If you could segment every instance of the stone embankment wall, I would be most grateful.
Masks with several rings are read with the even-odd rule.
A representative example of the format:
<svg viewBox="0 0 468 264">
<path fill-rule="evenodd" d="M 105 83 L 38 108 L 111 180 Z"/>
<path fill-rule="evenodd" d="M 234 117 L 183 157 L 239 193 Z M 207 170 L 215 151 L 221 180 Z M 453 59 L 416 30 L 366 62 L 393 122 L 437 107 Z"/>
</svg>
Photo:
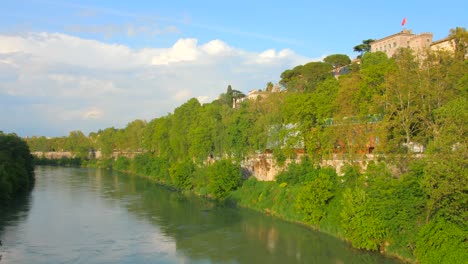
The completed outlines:
<svg viewBox="0 0 468 264">
<path fill-rule="evenodd" d="M 301 162 L 301 155 L 294 159 L 287 159 L 283 166 L 279 166 L 277 162 L 272 154 L 258 154 L 249 156 L 249 157 L 241 163 L 241 167 L 246 175 L 254 177 L 261 181 L 273 181 L 278 174 L 286 169 L 290 163 L 297 163 Z M 321 165 L 323 167 L 331 167 L 335 169 L 338 175 L 343 175 L 343 167 L 348 164 L 358 164 L 364 172 L 367 167 L 368 161 L 374 160 L 374 155 L 368 154 L 363 156 L 358 159 L 352 160 L 344 159 L 341 157 L 335 155 L 332 159 L 326 160 L 322 160 Z"/>
<path fill-rule="evenodd" d="M 272 154 L 266 153 L 268 154 L 257 154 L 249 156 L 248 158 L 241 163 L 241 166 L 244 172 L 245 172 L 249 175 L 254 177 L 261 181 L 273 181 L 278 174 L 285 169 L 286 169 L 289 164 L 293 162 L 300 162 L 300 159 L 286 159 L 284 166 L 279 166 L 277 162 Z"/>
<path fill-rule="evenodd" d="M 295 159 L 287 159 L 281 167 L 277 162 L 272 153 L 264 153 L 262 154 L 257 154 L 251 155 L 241 163 L 241 165 L 243 172 L 246 177 L 254 177 L 261 181 L 274 181 L 277 175 L 286 169 L 290 163 L 300 163 L 302 155 L 298 155 Z M 374 160 L 374 155 L 368 154 L 356 160 L 351 161 L 348 159 L 344 159 L 336 155 L 328 160 L 322 160 L 321 165 L 323 167 L 333 167 L 339 175 L 343 174 L 342 170 L 345 165 L 353 163 L 358 164 L 362 170 L 366 170 L 368 161 Z M 50 159 L 72 158 L 75 156 L 70 152 L 32 152 L 33 155 L 40 158 L 43 157 Z M 120 156 L 124 156 L 132 159 L 135 155 L 142 153 L 140 152 L 114 152 L 112 156 L 115 159 Z M 100 151 L 96 151 L 89 154 L 94 156 L 94 158 L 100 159 L 102 156 Z"/>
<path fill-rule="evenodd" d="M 61 152 L 32 152 L 32 156 L 33 155 L 39 158 L 44 157 L 48 159 L 55 159 L 68 158 L 72 158 L 76 156 L 71 152 L 63 151 Z M 132 158 L 137 155 L 142 153 L 144 152 L 117 152 L 117 151 L 112 153 L 112 159 L 116 159 L 121 156 L 125 157 Z M 89 152 L 89 156 L 90 158 L 101 159 L 102 155 L 101 151 L 97 150 L 99 151 L 93 151 Z"/>
<path fill-rule="evenodd" d="M 55 159 L 68 158 L 72 158 L 75 156 L 71 153 L 73 152 L 32 152 L 31 154 L 36 157 L 40 158 L 44 157 L 48 159 Z"/>
</svg>

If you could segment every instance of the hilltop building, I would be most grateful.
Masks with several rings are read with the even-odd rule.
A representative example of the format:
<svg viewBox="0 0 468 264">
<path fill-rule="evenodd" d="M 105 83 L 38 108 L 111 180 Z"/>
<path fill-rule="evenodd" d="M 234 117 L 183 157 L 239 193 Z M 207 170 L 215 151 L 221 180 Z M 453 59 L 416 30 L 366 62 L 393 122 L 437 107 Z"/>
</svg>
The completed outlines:
<svg viewBox="0 0 468 264">
<path fill-rule="evenodd" d="M 238 108 L 242 102 L 244 102 L 246 100 L 256 100 L 259 98 L 266 98 L 271 93 L 276 93 L 281 92 L 279 85 L 275 84 L 272 88 L 272 90 L 270 91 L 263 91 L 260 89 L 256 89 L 249 91 L 247 95 L 243 97 L 235 98 L 233 99 L 233 103 L 232 107 L 234 108 Z"/>
<path fill-rule="evenodd" d="M 455 52 L 455 43 L 452 38 L 447 37 L 447 38 L 442 39 L 434 42 L 431 44 L 430 49 L 434 51 L 442 51 Z"/>
<path fill-rule="evenodd" d="M 381 51 L 386 53 L 388 57 L 392 57 L 394 55 L 398 48 L 410 48 L 418 52 L 431 47 L 432 42 L 433 34 L 429 32 L 426 32 L 418 34 L 414 34 L 411 30 L 404 29 L 400 32 L 375 41 L 371 43 L 371 52 Z"/>
<path fill-rule="evenodd" d="M 448 37 L 432 42 L 433 34 L 429 32 L 426 32 L 418 34 L 414 34 L 411 30 L 404 29 L 400 32 L 375 41 L 371 43 L 371 52 L 381 51 L 386 53 L 388 57 L 392 57 L 394 55 L 398 48 L 409 48 L 413 49 L 417 53 L 418 53 L 426 49 L 429 49 L 433 51 L 442 51 L 455 52 L 455 43 L 452 38 Z"/>
</svg>

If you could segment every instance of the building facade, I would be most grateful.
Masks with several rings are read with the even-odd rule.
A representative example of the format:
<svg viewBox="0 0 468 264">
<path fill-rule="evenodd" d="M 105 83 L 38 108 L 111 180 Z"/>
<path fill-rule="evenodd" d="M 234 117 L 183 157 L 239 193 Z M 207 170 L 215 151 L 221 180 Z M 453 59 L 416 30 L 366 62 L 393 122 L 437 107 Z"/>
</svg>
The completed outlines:
<svg viewBox="0 0 468 264">
<path fill-rule="evenodd" d="M 371 52 L 381 51 L 387 54 L 388 57 L 392 57 L 396 52 L 400 48 L 410 48 L 418 52 L 431 47 L 433 37 L 433 33 L 426 32 L 418 34 L 414 34 L 411 30 L 404 29 L 400 32 L 375 41 L 371 43 Z"/>
<path fill-rule="evenodd" d="M 455 52 L 455 43 L 452 38 L 447 37 L 447 38 L 442 39 L 434 42 L 431 44 L 430 49 L 433 51 L 442 51 Z"/>
</svg>

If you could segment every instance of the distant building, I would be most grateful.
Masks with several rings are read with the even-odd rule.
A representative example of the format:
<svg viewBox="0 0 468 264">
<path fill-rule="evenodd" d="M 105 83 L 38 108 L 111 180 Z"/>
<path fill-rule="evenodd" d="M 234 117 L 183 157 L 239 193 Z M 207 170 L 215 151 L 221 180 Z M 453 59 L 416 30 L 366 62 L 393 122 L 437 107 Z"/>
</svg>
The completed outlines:
<svg viewBox="0 0 468 264">
<path fill-rule="evenodd" d="M 243 102 L 246 100 L 257 100 L 257 98 L 264 98 L 268 97 L 268 95 L 272 93 L 276 93 L 281 92 L 280 87 L 276 84 L 275 84 L 272 89 L 271 92 L 265 91 L 255 89 L 248 92 L 248 94 L 244 97 L 233 99 L 233 108 L 238 108 L 242 102 Z"/>
<path fill-rule="evenodd" d="M 414 34 L 411 30 L 404 29 L 400 32 L 375 41 L 371 43 L 371 52 L 381 51 L 386 53 L 388 57 L 392 57 L 399 48 L 410 48 L 418 52 L 431 47 L 432 42 L 433 34 L 429 32 L 426 32 L 418 34 Z"/>
</svg>

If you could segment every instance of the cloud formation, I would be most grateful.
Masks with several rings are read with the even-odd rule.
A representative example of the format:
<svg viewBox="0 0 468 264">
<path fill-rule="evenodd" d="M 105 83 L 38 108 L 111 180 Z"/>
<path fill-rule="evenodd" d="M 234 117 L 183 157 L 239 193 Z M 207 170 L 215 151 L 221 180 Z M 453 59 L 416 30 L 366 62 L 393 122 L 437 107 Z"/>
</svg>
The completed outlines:
<svg viewBox="0 0 468 264">
<path fill-rule="evenodd" d="M 233 47 L 218 39 L 199 44 L 197 39 L 189 38 L 179 39 L 171 47 L 134 49 L 124 45 L 106 43 L 64 34 L 43 32 L 18 35 L 0 35 L 0 103 L 5 106 L 5 111 L 0 111 L 0 122 L 6 125 L 5 131 L 28 135 L 35 133 L 46 135 L 66 135 L 69 131 L 80 129 L 86 133 L 111 126 L 121 127 L 133 120 L 139 118 L 148 120 L 172 112 L 175 107 L 193 96 L 203 102 L 208 102 L 216 98 L 230 84 L 236 89 L 246 92 L 252 89 L 263 88 L 268 81 L 278 82 L 280 73 L 286 69 L 313 60 L 299 55 L 288 49 L 278 51 L 269 49 L 262 52 L 254 52 Z"/>
</svg>

